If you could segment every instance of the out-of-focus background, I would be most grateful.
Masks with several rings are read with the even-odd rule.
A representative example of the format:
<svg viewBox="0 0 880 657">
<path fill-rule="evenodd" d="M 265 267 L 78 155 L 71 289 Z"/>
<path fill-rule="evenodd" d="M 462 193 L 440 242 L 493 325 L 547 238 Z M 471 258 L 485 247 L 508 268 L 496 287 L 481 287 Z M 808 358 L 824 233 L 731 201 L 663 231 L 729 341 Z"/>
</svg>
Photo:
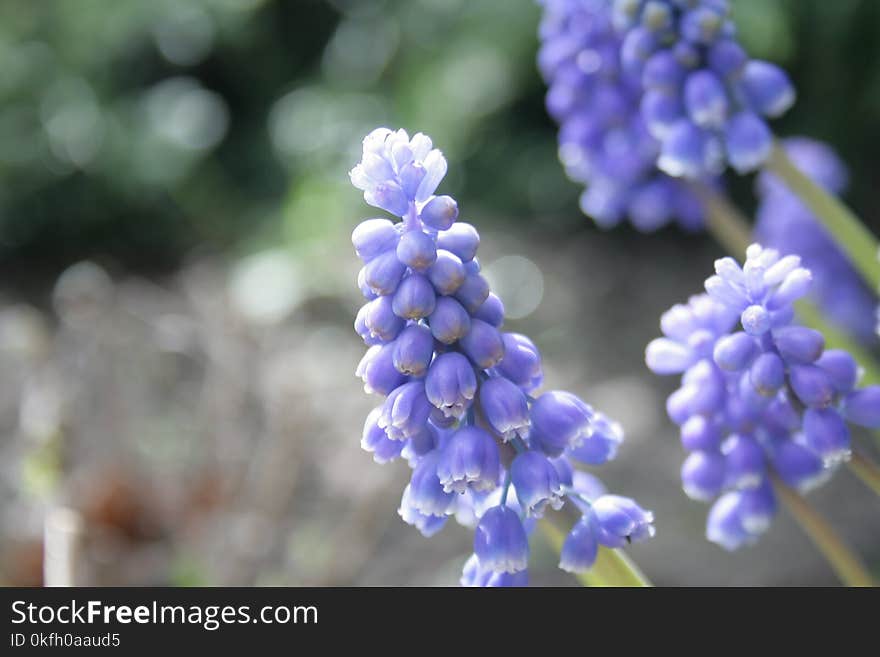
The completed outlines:
<svg viewBox="0 0 880 657">
<path fill-rule="evenodd" d="M 731 555 L 703 539 L 706 506 L 685 499 L 677 483 L 682 452 L 663 405 L 674 383 L 649 375 L 641 360 L 663 309 L 697 291 L 720 250 L 710 239 L 668 229 L 647 237 L 626 227 L 602 233 L 577 211 L 578 188 L 566 180 L 556 160 L 555 129 L 543 111 L 543 86 L 534 64 L 539 8 L 530 0 L 192 0 L 39 2 L 6 0 L 0 11 L 0 584 L 40 585 L 45 564 L 52 576 L 85 584 L 455 585 L 472 536 L 451 523 L 430 541 L 400 521 L 395 510 L 408 473 L 404 465 L 377 466 L 358 446 L 364 416 L 374 404 L 352 374 L 364 347 L 350 326 L 360 301 L 349 233 L 360 219 L 374 214 L 347 181 L 363 135 L 379 124 L 429 133 L 451 163 L 442 191 L 457 197 L 464 217 L 482 230 L 481 262 L 509 311 L 508 327 L 530 334 L 543 350 L 549 384 L 574 391 L 625 423 L 628 437 L 618 459 L 599 473 L 612 489 L 634 496 L 657 513 L 658 536 L 630 552 L 657 584 L 832 584 L 835 580 L 795 525 L 783 515 L 759 545 Z M 803 133 L 832 142 L 854 171 L 849 201 L 880 230 L 880 4 L 869 0 L 733 0 L 736 21 L 750 53 L 785 65 L 799 89 L 799 103 L 776 127 L 781 135 Z M 880 568 L 880 509 L 875 499 L 844 471 L 810 498 L 875 568 Z M 536 584 L 572 583 L 537 538 L 531 576 Z M 753 206 L 748 179 L 731 190 L 746 209 Z"/>
</svg>

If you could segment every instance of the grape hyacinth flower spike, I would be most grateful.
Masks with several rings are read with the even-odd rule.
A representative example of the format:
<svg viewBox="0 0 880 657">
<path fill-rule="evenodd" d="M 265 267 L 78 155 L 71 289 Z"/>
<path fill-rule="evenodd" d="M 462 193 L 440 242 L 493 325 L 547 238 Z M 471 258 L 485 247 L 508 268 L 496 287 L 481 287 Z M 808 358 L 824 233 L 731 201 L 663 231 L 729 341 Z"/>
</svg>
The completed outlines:
<svg viewBox="0 0 880 657">
<path fill-rule="evenodd" d="M 826 481 L 838 465 L 850 457 L 849 424 L 880 428 L 880 386 L 857 387 L 859 369 L 853 358 L 842 350 L 826 350 L 821 332 L 794 324 L 793 304 L 808 293 L 813 282 L 811 273 L 795 255 L 781 256 L 778 251 L 752 244 L 742 267 L 730 257 L 715 261 L 716 274 L 705 281 L 706 294 L 695 296 L 685 305 L 675 305 L 660 318 L 663 337 L 651 341 L 646 350 L 646 364 L 656 374 L 681 374 L 681 385 L 667 400 L 668 415 L 680 428 L 682 444 L 688 454 L 681 471 L 683 489 L 688 496 L 703 501 L 715 501 L 708 515 L 706 538 L 730 550 L 755 542 L 770 524 L 778 506 L 772 483 L 775 478 L 803 493 Z"/>
<path fill-rule="evenodd" d="M 559 157 L 570 179 L 585 185 L 580 208 L 604 228 L 616 225 L 627 216 L 636 228 L 649 233 L 675 220 L 688 231 L 703 228 L 706 212 L 694 190 L 682 180 L 697 181 L 704 190 L 718 186 L 716 179 L 729 165 L 739 173 L 755 171 L 767 161 L 773 148 L 773 136 L 765 120 L 782 115 L 795 101 L 795 91 L 785 72 L 771 63 L 750 59 L 738 42 L 725 0 L 538 0 L 543 7 L 538 66 L 548 86 L 546 107 L 559 126 Z"/>
<path fill-rule="evenodd" d="M 606 4 L 617 33 L 621 39 L 619 52 L 621 68 L 640 82 L 640 113 L 649 132 L 660 142 L 657 166 L 670 175 L 692 179 L 720 173 L 728 164 L 740 174 L 757 170 L 769 159 L 774 140 L 765 120 L 783 115 L 795 102 L 795 90 L 784 71 L 769 62 L 750 59 L 737 40 L 728 0 L 609 0 Z"/>
<path fill-rule="evenodd" d="M 458 220 L 458 205 L 452 197 L 434 194 L 448 167 L 445 158 L 427 136 L 379 128 L 364 138 L 362 159 L 349 173 L 353 184 L 363 191 L 365 202 L 401 219 L 369 218 L 353 230 L 352 243 L 363 264 L 357 282 L 366 301 L 355 321 L 355 329 L 369 348 L 357 371 L 367 392 L 385 396 L 385 401 L 368 415 L 361 444 L 380 463 L 404 457 L 413 470 L 399 507 L 399 516 L 428 537 L 441 530 L 450 516 L 475 529 L 474 553 L 464 566 L 461 583 L 470 586 L 519 586 L 526 585 L 530 535 L 539 517 L 568 503 L 580 515 L 561 554 L 560 567 L 581 573 L 593 567 L 600 545 L 612 548 L 649 538 L 654 533 L 653 516 L 630 499 L 610 494 L 572 464 L 598 465 L 612 459 L 623 437 L 621 427 L 569 392 L 553 391 L 533 396 L 544 381 L 539 350 L 527 336 L 503 331 L 503 301 L 491 292 L 476 257 L 480 239 L 475 227 Z"/>
<path fill-rule="evenodd" d="M 581 210 L 603 228 L 611 228 L 627 218 L 639 231 L 653 232 L 674 220 L 687 230 L 699 230 L 703 224 L 703 211 L 698 200 L 684 183 L 659 170 L 660 142 L 652 134 L 639 109 L 643 93 L 640 78 L 623 67 L 622 40 L 613 23 L 610 0 L 541 0 L 544 14 L 539 30 L 541 45 L 538 55 L 538 67 L 548 87 L 546 109 L 558 124 L 559 157 L 570 179 L 585 186 L 580 202 Z"/>
</svg>

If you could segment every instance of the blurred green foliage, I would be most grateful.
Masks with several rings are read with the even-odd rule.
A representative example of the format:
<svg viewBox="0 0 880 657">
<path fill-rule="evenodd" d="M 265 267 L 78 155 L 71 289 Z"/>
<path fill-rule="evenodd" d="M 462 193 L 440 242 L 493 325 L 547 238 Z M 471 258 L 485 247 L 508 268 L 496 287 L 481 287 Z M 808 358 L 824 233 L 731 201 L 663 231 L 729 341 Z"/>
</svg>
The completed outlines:
<svg viewBox="0 0 880 657">
<path fill-rule="evenodd" d="M 153 269 L 172 265 L 194 248 L 222 249 L 284 239 L 292 243 L 319 241 L 326 230 L 350 225 L 360 202 L 345 178 L 364 133 L 379 123 L 428 132 L 456 163 L 445 186 L 470 213 L 528 222 L 550 216 L 558 230 L 593 230 L 576 212 L 577 189 L 565 180 L 555 158 L 555 129 L 543 110 L 543 86 L 534 66 L 539 9 L 532 0 L 190 0 L 102 0 L 52 1 L 8 0 L 0 6 L 0 249 L 3 263 L 55 269 L 77 259 L 102 253 L 130 267 Z M 876 172 L 880 163 L 880 3 L 870 0 L 733 0 L 736 21 L 752 55 L 778 61 L 790 71 L 801 94 L 795 109 L 776 126 L 780 134 L 806 133 L 833 142 L 854 169 L 852 202 L 869 217 L 877 217 Z M 735 185 L 737 196 L 748 199 L 747 183 Z"/>
</svg>

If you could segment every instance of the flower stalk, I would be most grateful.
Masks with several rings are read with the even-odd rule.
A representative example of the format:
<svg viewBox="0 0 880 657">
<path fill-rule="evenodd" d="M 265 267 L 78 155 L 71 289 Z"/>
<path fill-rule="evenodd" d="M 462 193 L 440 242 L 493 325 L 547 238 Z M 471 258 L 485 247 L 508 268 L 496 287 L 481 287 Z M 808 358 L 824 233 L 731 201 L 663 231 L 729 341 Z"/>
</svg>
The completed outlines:
<svg viewBox="0 0 880 657">
<path fill-rule="evenodd" d="M 776 479 L 774 489 L 789 511 L 825 558 L 839 578 L 845 585 L 853 587 L 873 587 L 875 583 L 863 562 L 846 544 L 826 520 L 796 492 Z"/>
<path fill-rule="evenodd" d="M 878 240 L 846 205 L 814 182 L 793 164 L 780 144 L 776 141 L 766 165 L 767 170 L 771 171 L 784 181 L 791 191 L 805 203 L 846 254 L 868 284 L 875 289 L 880 282 L 880 260 L 878 260 Z"/>
</svg>

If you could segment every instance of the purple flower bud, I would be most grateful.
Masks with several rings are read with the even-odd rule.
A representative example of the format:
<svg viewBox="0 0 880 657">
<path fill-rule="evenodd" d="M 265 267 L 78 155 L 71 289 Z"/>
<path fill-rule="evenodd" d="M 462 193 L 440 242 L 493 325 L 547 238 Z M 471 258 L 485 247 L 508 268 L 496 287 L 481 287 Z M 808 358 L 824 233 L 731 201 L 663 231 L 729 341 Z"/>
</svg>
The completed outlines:
<svg viewBox="0 0 880 657">
<path fill-rule="evenodd" d="M 413 320 L 428 317 L 435 310 L 436 302 L 436 296 L 432 285 L 425 276 L 413 273 L 407 276 L 402 280 L 393 296 L 392 305 L 394 313 L 400 317 Z"/>
<path fill-rule="evenodd" d="M 581 517 L 572 528 L 565 540 L 561 549 L 559 566 L 562 570 L 572 573 L 582 573 L 588 571 L 594 564 L 598 554 L 598 543 L 594 534 L 590 517 Z"/>
<path fill-rule="evenodd" d="M 641 27 L 636 27 L 628 32 L 621 45 L 620 56 L 622 66 L 627 73 L 634 76 L 640 76 L 643 66 L 656 47 L 656 38 L 651 31 Z"/>
<path fill-rule="evenodd" d="M 471 323 L 470 331 L 459 340 L 462 350 L 480 369 L 487 369 L 493 367 L 501 361 L 504 355 L 504 345 L 497 329 L 481 320 L 473 319 Z"/>
<path fill-rule="evenodd" d="M 721 81 L 711 72 L 707 70 L 699 70 L 689 75 L 686 81 L 684 89 L 685 104 L 690 118 L 696 125 L 706 128 L 718 128 L 722 127 L 727 117 L 728 107 L 727 93 Z"/>
<path fill-rule="evenodd" d="M 807 446 L 817 453 L 826 465 L 834 465 L 848 459 L 850 455 L 850 438 L 849 431 L 843 419 L 836 409 L 820 409 L 810 408 L 805 411 L 803 419 L 803 426 L 804 438 Z"/>
<path fill-rule="evenodd" d="M 382 407 L 382 413 L 378 421 L 379 426 L 383 428 L 391 440 L 404 440 L 412 437 L 422 432 L 429 418 L 431 410 L 431 405 L 426 397 L 424 384 L 420 381 L 412 381 L 398 387 L 389 393 Z"/>
<path fill-rule="evenodd" d="M 640 105 L 640 113 L 650 134 L 658 139 L 664 139 L 671 133 L 673 129 L 684 117 L 684 110 L 678 97 L 661 90 L 649 90 L 642 98 Z"/>
<path fill-rule="evenodd" d="M 721 448 L 726 460 L 728 484 L 733 487 L 744 488 L 757 486 L 763 480 L 766 467 L 764 455 L 764 451 L 754 438 L 744 435 L 732 435 L 725 442 Z"/>
<path fill-rule="evenodd" d="M 505 313 L 503 302 L 498 296 L 490 292 L 486 299 L 478 309 L 473 313 L 473 317 L 481 320 L 499 329 L 503 325 Z"/>
<path fill-rule="evenodd" d="M 769 527 L 777 509 L 776 498 L 770 481 L 765 479 L 760 486 L 741 491 L 739 510 L 740 521 L 745 529 L 752 534 L 759 535 L 766 531 Z"/>
<path fill-rule="evenodd" d="M 738 173 L 743 174 L 753 171 L 761 167 L 769 156 L 772 149 L 772 134 L 764 121 L 756 115 L 750 112 L 741 112 L 731 118 L 725 128 L 725 144 L 728 159 L 731 165 Z"/>
<path fill-rule="evenodd" d="M 657 165 L 661 170 L 674 177 L 699 178 L 716 167 L 717 155 L 708 134 L 703 130 L 686 119 L 682 119 L 673 126 L 662 143 L 661 152 Z"/>
<path fill-rule="evenodd" d="M 409 162 L 400 168 L 400 174 L 401 186 L 408 199 L 414 199 L 418 189 L 425 177 L 427 173 L 423 165 L 419 162 Z"/>
<path fill-rule="evenodd" d="M 374 346 L 369 349 L 361 360 L 356 371 L 356 375 L 363 380 L 365 393 L 387 395 L 406 382 L 406 377 L 395 368 L 393 362 L 393 344 L 378 346 Z"/>
<path fill-rule="evenodd" d="M 714 451 L 719 448 L 721 436 L 718 427 L 710 420 L 702 416 L 693 416 L 681 425 L 681 442 L 685 450 L 690 451 Z"/>
<path fill-rule="evenodd" d="M 467 274 L 461 286 L 456 291 L 454 296 L 464 307 L 471 314 L 475 313 L 487 299 L 490 292 L 489 284 L 483 276 L 478 273 Z"/>
<path fill-rule="evenodd" d="M 671 339 L 661 337 L 651 341 L 646 348 L 645 359 L 647 365 L 654 373 L 662 375 L 681 373 L 694 363 L 695 356 L 689 347 Z"/>
<path fill-rule="evenodd" d="M 433 357 L 434 345 L 434 340 L 427 326 L 414 324 L 405 328 L 394 342 L 393 357 L 394 366 L 402 374 L 419 377 L 426 373 Z"/>
<path fill-rule="evenodd" d="M 569 459 L 564 455 L 550 460 L 556 470 L 559 477 L 560 483 L 564 488 L 572 487 L 574 483 L 574 469 Z"/>
<path fill-rule="evenodd" d="M 359 271 L 357 279 L 357 285 L 362 294 L 365 299 L 370 300 L 376 299 L 378 295 L 370 288 L 366 281 L 366 268 L 362 267 Z"/>
<path fill-rule="evenodd" d="M 820 357 L 824 349 L 824 338 L 820 332 L 806 327 L 796 326 L 784 326 L 773 331 L 773 340 L 782 357 L 789 363 L 808 364 L 812 363 Z"/>
<path fill-rule="evenodd" d="M 681 469 L 681 477 L 683 490 L 690 498 L 701 501 L 709 501 L 717 496 L 721 491 L 725 483 L 726 471 L 726 459 L 719 452 L 693 451 L 685 460 Z"/>
<path fill-rule="evenodd" d="M 510 467 L 510 474 L 512 483 L 516 491 L 517 499 L 527 516 L 542 517 L 547 504 L 558 511 L 563 505 L 563 491 L 556 468 L 544 455 L 536 451 L 530 450 L 517 454 Z"/>
<path fill-rule="evenodd" d="M 458 256 L 464 262 L 470 261 L 475 257 L 480 241 L 479 234 L 473 226 L 464 222 L 455 222 L 448 230 L 442 231 L 438 234 L 437 241 L 437 247 L 451 252 Z"/>
<path fill-rule="evenodd" d="M 748 60 L 748 56 L 739 44 L 732 40 L 725 39 L 716 42 L 709 48 L 708 55 L 708 61 L 709 65 L 716 74 L 725 78 L 733 78 L 739 75 L 742 71 Z"/>
<path fill-rule="evenodd" d="M 438 356 L 430 366 L 425 382 L 425 390 L 429 401 L 447 417 L 462 418 L 477 392 L 477 382 L 472 365 L 464 356 L 456 352 L 448 352 Z"/>
<path fill-rule="evenodd" d="M 528 539 L 524 528 L 516 512 L 505 506 L 498 506 L 488 509 L 483 515 L 475 531 L 474 544 L 474 552 L 478 558 L 480 567 L 498 573 L 514 573 L 525 570 L 527 566 L 529 552 Z"/>
<path fill-rule="evenodd" d="M 452 513 L 456 499 L 455 493 L 446 491 L 438 476 L 439 453 L 435 451 L 430 453 L 424 457 L 413 471 L 409 486 L 409 500 L 412 507 L 424 515 L 445 516 Z"/>
<path fill-rule="evenodd" d="M 394 460 L 399 457 L 404 445 L 401 441 L 390 440 L 383 429 L 377 424 L 381 411 L 381 407 L 373 409 L 367 417 L 364 426 L 361 443 L 362 449 L 373 454 L 373 458 L 376 463 L 383 464 Z"/>
<path fill-rule="evenodd" d="M 374 336 L 366 324 L 366 318 L 369 311 L 369 304 L 365 304 L 358 311 L 354 324 L 355 330 L 368 346 L 372 346 L 382 344 L 383 341 L 379 338 Z"/>
<path fill-rule="evenodd" d="M 811 407 L 826 407 L 832 402 L 834 393 L 833 385 L 829 376 L 821 369 L 813 365 L 795 365 L 790 368 L 789 375 L 790 383 L 795 393 L 802 403 Z"/>
<path fill-rule="evenodd" d="M 685 12 L 680 19 L 679 31 L 685 39 L 695 44 L 709 45 L 713 43 L 720 34 L 724 25 L 724 15 L 721 7 L 708 6 L 708 3 L 699 3 L 695 8 Z"/>
<path fill-rule="evenodd" d="M 463 263 L 464 268 L 466 276 L 479 274 L 481 270 L 481 266 L 477 257 L 475 257 L 469 261 Z"/>
<path fill-rule="evenodd" d="M 590 513 L 594 532 L 599 543 L 611 548 L 619 548 L 629 543 L 642 541 L 654 536 L 655 530 L 653 525 L 654 517 L 652 512 L 644 510 L 632 499 L 615 495 L 604 495 L 593 502 Z"/>
<path fill-rule="evenodd" d="M 415 434 L 405 441 L 401 454 L 408 462 L 411 468 L 415 467 L 423 457 L 440 446 L 441 440 L 440 432 L 435 427 L 431 421 L 425 425 L 424 430 Z"/>
<path fill-rule="evenodd" d="M 824 482 L 828 477 L 830 473 L 819 456 L 807 447 L 792 440 L 783 440 L 777 444 L 771 452 L 771 457 L 776 471 L 781 479 L 787 484 L 803 493 L 812 489 Z"/>
<path fill-rule="evenodd" d="M 530 393 L 541 385 L 543 381 L 543 373 L 540 353 L 535 345 L 527 336 L 516 333 L 503 333 L 502 338 L 504 345 L 504 358 L 498 365 L 496 369 L 503 376 L 522 388 L 525 392 Z M 487 302 L 491 301 L 491 295 Z"/>
<path fill-rule="evenodd" d="M 451 295 L 461 286 L 465 279 L 465 270 L 460 258 L 451 252 L 439 249 L 436 253 L 436 260 L 430 267 L 427 272 L 428 277 L 439 295 Z"/>
<path fill-rule="evenodd" d="M 437 255 L 435 242 L 433 238 L 420 230 L 408 230 L 401 236 L 396 248 L 396 255 L 401 262 L 417 271 L 423 271 L 427 269 L 435 262 Z"/>
<path fill-rule="evenodd" d="M 393 223 L 386 219 L 377 218 L 363 221 L 355 228 L 352 234 L 352 240 L 356 253 L 363 261 L 367 262 L 381 254 L 395 249 L 400 238 L 400 234 Z"/>
<path fill-rule="evenodd" d="M 713 354 L 714 361 L 721 368 L 728 371 L 740 371 L 749 365 L 758 351 L 758 347 L 754 337 L 743 332 L 738 332 L 731 335 L 723 337 L 716 343 Z"/>
<path fill-rule="evenodd" d="M 497 487 L 500 474 L 500 458 L 498 448 L 492 437 L 486 432 L 474 425 L 457 430 L 443 449 L 437 467 L 437 475 L 445 491 L 450 492 L 463 493 L 470 488 L 477 491 L 491 491 Z"/>
<path fill-rule="evenodd" d="M 407 323 L 393 311 L 392 297 L 382 296 L 368 303 L 365 307 L 364 323 L 371 336 L 384 342 L 388 342 L 395 339 Z"/>
<path fill-rule="evenodd" d="M 654 54 L 646 61 L 642 76 L 642 85 L 647 89 L 662 89 L 668 92 L 673 93 L 677 91 L 685 76 L 685 70 L 670 50 L 661 50 Z"/>
<path fill-rule="evenodd" d="M 439 532 L 445 526 L 447 519 L 446 515 L 441 516 L 426 514 L 421 512 L 412 505 L 411 485 L 408 485 L 404 490 L 400 505 L 398 512 L 403 521 L 417 528 L 423 536 L 430 537 Z"/>
<path fill-rule="evenodd" d="M 396 182 L 390 181 L 381 182 L 371 189 L 364 191 L 364 198 L 367 203 L 371 205 L 382 209 L 398 217 L 403 217 L 407 212 L 409 208 L 409 200 L 401 187 Z"/>
<path fill-rule="evenodd" d="M 740 84 L 742 89 L 752 108 L 763 115 L 773 118 L 780 116 L 784 113 L 794 104 L 795 98 L 794 88 L 785 72 L 777 66 L 764 61 L 752 60 L 746 64 Z"/>
<path fill-rule="evenodd" d="M 416 193 L 415 200 L 421 202 L 427 200 L 435 191 L 445 175 L 447 171 L 447 163 L 440 151 L 435 149 L 428 153 L 422 162 L 425 168 L 426 174 L 419 186 Z"/>
<path fill-rule="evenodd" d="M 880 386 L 872 385 L 850 393 L 846 397 L 844 401 L 844 407 L 846 418 L 851 423 L 871 429 L 880 429 Z"/>
<path fill-rule="evenodd" d="M 747 307 L 742 313 L 740 319 L 742 326 L 746 333 L 752 336 L 759 337 L 771 329 L 771 316 L 764 306 L 758 304 L 754 304 Z"/>
<path fill-rule="evenodd" d="M 445 344 L 453 344 L 471 331 L 471 318 L 463 306 L 457 301 L 450 297 L 439 297 L 436 301 L 434 312 L 429 316 L 428 321 L 433 336 L 439 341 Z"/>
<path fill-rule="evenodd" d="M 858 379 L 858 367 L 855 360 L 849 353 L 842 350 L 826 350 L 814 364 L 819 367 L 828 375 L 836 391 L 844 394 L 850 392 L 855 386 Z"/>
<path fill-rule="evenodd" d="M 487 422 L 492 428 L 504 441 L 508 441 L 517 436 L 524 437 L 528 436 L 529 420 L 529 410 L 527 400 L 522 390 L 509 380 L 503 377 L 496 377 L 486 380 L 480 387 L 480 407 Z"/>
<path fill-rule="evenodd" d="M 437 196 L 428 201 L 422 209 L 420 215 L 421 220 L 429 227 L 435 230 L 442 231 L 448 230 L 454 223 L 458 216 L 458 207 L 456 201 L 448 196 Z"/>
<path fill-rule="evenodd" d="M 590 433 L 579 445 L 568 448 L 567 453 L 575 460 L 588 465 L 601 465 L 613 459 L 616 455 L 619 447 L 622 443 L 624 438 L 623 430 L 620 424 L 600 413 L 595 413 L 590 422 Z"/>
<path fill-rule="evenodd" d="M 406 267 L 398 258 L 395 250 L 389 250 L 375 257 L 368 262 L 364 271 L 364 278 L 367 285 L 378 295 L 389 295 L 394 293 L 406 271 Z"/>
<path fill-rule="evenodd" d="M 528 570 L 522 570 L 515 573 L 497 573 L 491 570 L 481 568 L 477 556 L 473 553 L 465 564 L 460 582 L 463 587 L 524 587 L 528 585 Z"/>
<path fill-rule="evenodd" d="M 768 397 L 776 394 L 785 382 L 785 369 L 784 364 L 779 356 L 772 352 L 766 352 L 757 357 L 751 367 L 749 373 L 749 379 L 757 392 Z"/>
<path fill-rule="evenodd" d="M 660 33 L 664 32 L 672 26 L 673 22 L 672 8 L 666 3 L 659 0 L 649 0 L 644 6 L 641 16 L 641 25 L 647 29 L 656 33 Z"/>
<path fill-rule="evenodd" d="M 708 414 L 718 411 L 723 406 L 725 398 L 725 380 L 721 372 L 708 361 L 704 360 L 699 362 L 689 369 L 682 378 L 683 385 L 682 389 L 688 392 L 684 395 L 689 412 L 689 415 L 698 414 Z"/>
<path fill-rule="evenodd" d="M 710 510 L 707 520 L 706 538 L 731 552 L 743 546 L 752 544 L 758 539 L 758 534 L 751 532 L 745 527 L 741 513 L 743 506 L 743 493 L 739 491 L 732 491 L 721 496 L 715 503 Z"/>
<path fill-rule="evenodd" d="M 591 427 L 590 422 L 594 414 L 593 409 L 573 394 L 563 391 L 550 391 L 543 394 L 531 405 L 531 431 L 529 440 L 533 448 L 541 450 L 550 456 L 558 456 L 569 447 L 577 447 L 590 435 Z"/>
<path fill-rule="evenodd" d="M 812 285 L 813 279 L 811 272 L 803 268 L 799 267 L 787 275 L 768 301 L 767 306 L 769 310 L 778 310 L 786 307 L 803 297 L 809 292 Z"/>
</svg>

